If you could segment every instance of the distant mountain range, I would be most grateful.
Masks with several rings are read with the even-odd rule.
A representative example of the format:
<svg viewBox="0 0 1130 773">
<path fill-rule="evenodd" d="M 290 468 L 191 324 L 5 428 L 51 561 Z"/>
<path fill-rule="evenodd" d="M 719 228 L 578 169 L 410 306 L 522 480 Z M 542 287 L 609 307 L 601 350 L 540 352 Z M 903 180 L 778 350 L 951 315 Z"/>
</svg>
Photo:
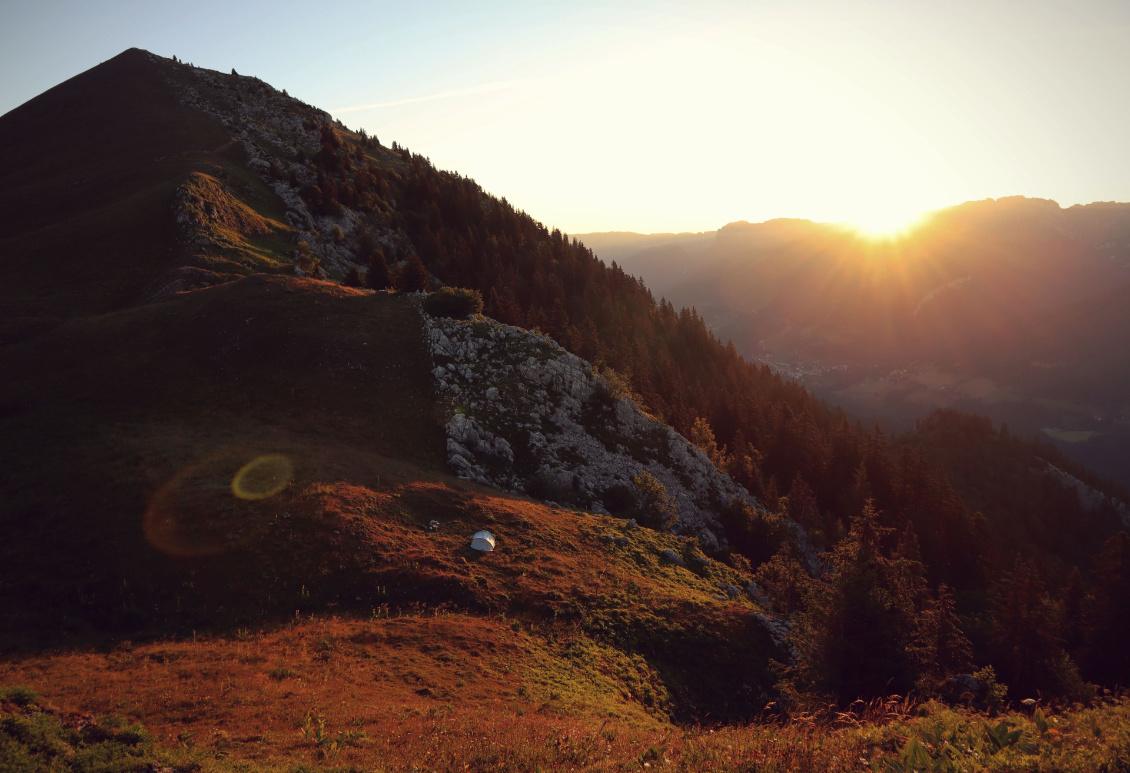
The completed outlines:
<svg viewBox="0 0 1130 773">
<path fill-rule="evenodd" d="M 1091 467 L 1130 485 L 1130 204 L 1102 203 L 1062 208 L 1053 201 L 1015 197 L 971 202 L 930 213 L 918 226 L 895 239 L 872 239 L 842 225 L 796 220 L 732 223 L 713 233 L 667 235 L 579 234 L 601 257 L 643 277 L 656 295 L 696 309 L 720 337 L 733 340 L 739 351 L 797 377 L 820 395 L 860 415 L 903 427 L 932 407 L 954 407 L 987 414 L 1025 432 L 1043 432 Z"/>
</svg>

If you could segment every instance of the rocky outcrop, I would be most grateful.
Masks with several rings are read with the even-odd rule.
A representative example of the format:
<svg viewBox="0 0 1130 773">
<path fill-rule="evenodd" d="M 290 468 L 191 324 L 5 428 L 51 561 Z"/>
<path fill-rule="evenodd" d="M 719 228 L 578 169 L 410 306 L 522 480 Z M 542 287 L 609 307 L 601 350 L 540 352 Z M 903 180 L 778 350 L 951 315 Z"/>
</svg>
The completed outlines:
<svg viewBox="0 0 1130 773">
<path fill-rule="evenodd" d="M 364 231 L 391 254 L 412 252 L 407 236 L 389 223 L 375 228 L 371 217 L 363 228 L 361 213 L 343 206 L 334 216 L 312 213 L 299 192 L 302 186 L 317 184 L 317 174 L 309 159 L 320 149 L 323 129 L 335 123 L 330 115 L 289 96 L 257 78 L 222 73 L 149 56 L 173 68 L 168 82 L 182 103 L 213 117 L 231 133 L 230 145 L 240 146 L 246 157 L 245 163 L 282 202 L 286 224 L 294 230 L 295 242 L 305 242 L 320 261 L 322 270 L 339 279 L 361 261 L 358 239 Z"/>
<path fill-rule="evenodd" d="M 703 452 L 669 427 L 644 414 L 630 397 L 615 395 L 613 386 L 590 366 L 547 336 L 480 317 L 471 321 L 423 315 L 440 395 L 448 405 L 447 448 L 449 465 L 461 478 L 598 512 L 623 510 L 637 493 L 633 480 L 645 470 L 662 483 L 677 507 L 678 519 L 673 531 L 697 537 L 706 550 L 717 550 L 726 544 L 717 513 L 735 497 L 760 508 L 749 492 L 714 467 Z M 797 525 L 798 540 L 807 547 L 803 532 Z"/>
</svg>

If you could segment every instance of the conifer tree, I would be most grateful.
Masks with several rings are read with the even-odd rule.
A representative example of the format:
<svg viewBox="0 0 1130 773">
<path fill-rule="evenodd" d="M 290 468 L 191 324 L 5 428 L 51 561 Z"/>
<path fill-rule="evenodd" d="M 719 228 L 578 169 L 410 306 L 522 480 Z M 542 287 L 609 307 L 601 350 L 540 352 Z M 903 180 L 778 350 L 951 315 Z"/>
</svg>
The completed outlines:
<svg viewBox="0 0 1130 773">
<path fill-rule="evenodd" d="M 698 417 L 693 424 L 690 435 L 687 439 L 705 453 L 708 459 L 719 469 L 724 471 L 729 467 L 730 459 L 724 447 L 719 447 L 712 428 L 705 418 Z"/>
<path fill-rule="evenodd" d="M 882 545 L 891 529 L 883 527 L 870 499 L 852 521 L 848 534 L 831 552 L 832 573 L 810 584 L 803 612 L 798 616 L 792 639 L 799 656 L 786 671 L 785 692 L 801 704 L 821 704 L 831 700 L 843 703 L 896 693 L 904 695 L 916 684 L 924 669 L 927 652 L 923 645 L 922 621 L 919 612 L 925 605 L 922 566 L 909 557 L 887 554 Z"/>
<path fill-rule="evenodd" d="M 1051 683 L 1052 665 L 1060 651 L 1055 639 L 1055 616 L 1043 582 L 1035 565 L 1027 559 L 1017 558 L 1013 570 L 1004 572 L 994 587 L 992 603 L 993 621 L 992 642 L 996 650 L 994 664 L 1010 686 L 1022 692 L 1032 692 Z"/>
<path fill-rule="evenodd" d="M 357 266 L 352 266 L 343 279 L 343 283 L 345 287 L 359 288 L 363 286 L 363 281 L 361 273 Z"/>
<path fill-rule="evenodd" d="M 1059 595 L 1059 615 L 1057 623 L 1058 634 L 1066 650 L 1077 660 L 1081 660 L 1082 651 L 1088 638 L 1090 622 L 1088 616 L 1089 599 L 1082 575 L 1077 567 L 1074 567 L 1068 577 L 1067 582 Z"/>
<path fill-rule="evenodd" d="M 397 271 L 394 278 L 396 287 L 400 292 L 420 292 L 428 290 L 431 285 L 431 278 L 430 274 L 419 257 L 413 253 L 407 260 L 406 264 Z"/>
<path fill-rule="evenodd" d="M 926 674 L 937 682 L 954 675 L 967 672 L 971 667 L 973 654 L 971 644 L 961 627 L 952 592 L 947 585 L 941 583 L 938 587 L 935 598 L 930 605 L 923 625 L 927 640 L 927 649 L 924 660 Z"/>
<path fill-rule="evenodd" d="M 1123 531 L 1108 539 L 1102 553 L 1096 558 L 1093 572 L 1095 580 L 1094 601 L 1090 622 L 1088 664 L 1093 675 L 1109 683 L 1124 685 L 1130 684 L 1130 586 L 1130 535 Z"/>
<path fill-rule="evenodd" d="M 383 290 L 387 288 L 391 285 L 389 268 L 383 251 L 378 248 L 373 250 L 369 258 L 368 269 L 365 278 L 365 284 L 370 288 L 376 290 Z"/>
</svg>

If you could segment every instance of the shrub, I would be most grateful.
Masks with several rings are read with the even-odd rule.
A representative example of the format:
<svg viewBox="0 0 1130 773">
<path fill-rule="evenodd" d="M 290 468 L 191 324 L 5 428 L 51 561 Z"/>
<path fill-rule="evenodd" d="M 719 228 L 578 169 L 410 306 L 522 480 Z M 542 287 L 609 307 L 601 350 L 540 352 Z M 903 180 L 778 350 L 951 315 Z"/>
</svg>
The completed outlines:
<svg viewBox="0 0 1130 773">
<path fill-rule="evenodd" d="M 782 518 L 751 506 L 741 499 L 735 497 L 721 512 L 721 521 L 728 541 L 733 549 L 748 559 L 755 568 L 770 560 L 791 537 L 791 531 Z"/>
<path fill-rule="evenodd" d="M 640 525 L 657 530 L 665 531 L 673 527 L 678 518 L 676 502 L 671 498 L 665 486 L 649 472 L 644 471 L 632 479 L 636 490 L 638 514 L 637 520 Z"/>
<path fill-rule="evenodd" d="M 995 670 L 992 666 L 987 666 L 972 674 L 981 686 L 981 692 L 977 703 L 977 707 L 988 712 L 991 717 L 997 716 L 1006 706 L 1008 686 L 997 681 Z"/>
<path fill-rule="evenodd" d="M 320 266 L 320 259 L 315 256 L 313 251 L 309 244 L 305 242 L 299 242 L 296 247 L 295 256 L 296 266 L 304 274 L 313 278 L 320 279 L 323 275 Z"/>
<path fill-rule="evenodd" d="M 22 707 L 28 706 L 36 702 L 39 696 L 37 692 L 28 687 L 19 685 L 8 687 L 0 687 L 0 701 L 7 701 Z"/>
<path fill-rule="evenodd" d="M 444 287 L 429 295 L 424 302 L 424 311 L 433 316 L 460 318 L 481 313 L 483 309 L 483 301 L 481 293 L 477 290 L 465 288 Z"/>
</svg>

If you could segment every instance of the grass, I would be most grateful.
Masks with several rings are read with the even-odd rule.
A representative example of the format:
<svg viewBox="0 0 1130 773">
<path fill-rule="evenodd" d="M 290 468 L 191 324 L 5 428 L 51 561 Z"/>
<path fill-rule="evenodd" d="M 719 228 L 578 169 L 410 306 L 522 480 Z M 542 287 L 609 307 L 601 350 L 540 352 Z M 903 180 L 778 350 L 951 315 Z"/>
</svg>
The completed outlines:
<svg viewBox="0 0 1130 773">
<path fill-rule="evenodd" d="M 62 717 L 57 709 L 39 704 L 34 692 L 22 687 L 0 688 L 0 769 L 7 773 L 89 772 L 126 773 L 151 771 L 156 754 L 152 737 L 139 725 L 128 722 L 117 716 L 90 716 Z"/>
<path fill-rule="evenodd" d="M 256 276 L 158 304 L 72 322 L 40 338 L 0 349 L 1 368 L 11 376 L 0 387 L 0 451 L 7 491 L 2 518 L 20 526 L 5 547 L 0 597 L 4 598 L 4 640 L 14 633 L 72 638 L 96 629 L 129 630 L 143 622 L 160 628 L 230 624 L 246 612 L 223 600 L 223 588 L 203 589 L 208 577 L 231 577 L 250 556 L 235 550 L 285 513 L 291 494 L 318 480 L 351 480 L 368 487 L 438 474 L 443 468 L 443 429 L 432 417 L 431 378 L 420 340 L 418 315 L 407 302 L 312 281 Z M 264 453 L 285 453 L 295 464 L 295 482 L 283 495 L 254 503 L 232 498 L 229 484 L 237 469 Z M 176 563 L 146 539 L 147 515 L 175 513 L 178 522 L 196 524 Z"/>
<path fill-rule="evenodd" d="M 130 51 L 49 91 L 0 118 L 0 131 L 6 138 L 0 153 L 0 200 L 10 225 L 0 237 L 0 266 L 7 277 L 0 291 L 0 341 L 16 340 L 81 315 L 104 312 L 134 302 L 163 272 L 184 264 L 186 258 L 177 248 L 176 224 L 171 214 L 176 188 L 189 172 L 233 166 L 238 159 L 220 150 L 229 138 L 216 121 L 179 103 L 165 80 L 169 68 L 151 63 L 144 52 Z M 79 122 L 88 129 L 76 135 L 67 128 Z"/>
<path fill-rule="evenodd" d="M 194 250 L 202 250 L 193 257 L 196 265 L 220 273 L 243 275 L 259 272 L 292 273 L 293 228 L 277 219 L 264 217 L 235 195 L 226 184 L 209 174 L 194 172 L 188 176 L 177 191 L 178 216 L 184 220 L 182 224 Z M 252 201 L 266 198 L 251 185 L 245 185 L 245 196 Z"/>
<path fill-rule="evenodd" d="M 11 492 L 4 517 L 18 526 L 0 548 L 1 647 L 30 653 L 45 647 L 112 647 L 118 641 L 235 633 L 314 613 L 383 618 L 423 609 L 506 616 L 522 630 L 587 641 L 579 650 L 607 664 L 607 675 L 656 715 L 735 717 L 759 709 L 769 681 L 772 647 L 754 619 L 750 601 L 716 601 L 719 584 L 745 585 L 745 577 L 712 561 L 693 571 L 659 562 L 659 551 L 694 552 L 691 543 L 592 515 L 547 506 L 455 481 L 445 470 L 443 431 L 416 310 L 405 300 L 309 280 L 257 275 L 155 304 L 67 323 L 49 334 L 0 350 L 0 367 L 15 376 L 1 384 L 0 459 Z M 273 497 L 251 501 L 233 496 L 232 479 L 248 462 L 262 455 L 284 456 L 294 465 L 292 482 Z M 469 535 L 485 527 L 500 537 L 500 550 L 484 556 L 468 548 Z M 575 694 L 557 675 L 530 694 Z M 629 537 L 625 548 L 600 541 L 610 533 Z M 731 691 L 735 678 L 747 686 L 737 699 Z M 425 528 L 433 518 L 442 524 L 435 534 Z"/>
<path fill-rule="evenodd" d="M 831 721 L 756 722 L 738 726 L 675 725 L 635 708 L 605 681 L 599 670 L 574 662 L 571 680 L 587 697 L 580 704 L 567 695 L 541 696 L 526 671 L 565 662 L 563 649 L 538 636 L 514 631 L 502 621 L 441 614 L 365 622 L 330 619 L 308 620 L 245 638 L 159 643 L 135 647 L 133 664 L 126 670 L 102 668 L 95 654 L 45 656 L 0 669 L 0 679 L 35 679 L 44 683 L 44 697 L 22 705 L 0 697 L 0 747 L 9 770 L 146 770 L 150 761 L 179 770 L 217 771 L 376 770 L 556 770 L 625 771 L 652 768 L 693 771 L 1118 771 L 1130 765 L 1130 703 L 1114 697 L 1091 707 L 989 718 L 966 710 L 931 704 L 874 705 Z M 264 678 L 264 662 L 284 658 L 296 672 L 285 684 Z M 318 643 L 330 636 L 339 644 L 334 659 L 318 657 Z M 94 768 L 60 764 L 77 758 L 114 763 Z"/>
</svg>

